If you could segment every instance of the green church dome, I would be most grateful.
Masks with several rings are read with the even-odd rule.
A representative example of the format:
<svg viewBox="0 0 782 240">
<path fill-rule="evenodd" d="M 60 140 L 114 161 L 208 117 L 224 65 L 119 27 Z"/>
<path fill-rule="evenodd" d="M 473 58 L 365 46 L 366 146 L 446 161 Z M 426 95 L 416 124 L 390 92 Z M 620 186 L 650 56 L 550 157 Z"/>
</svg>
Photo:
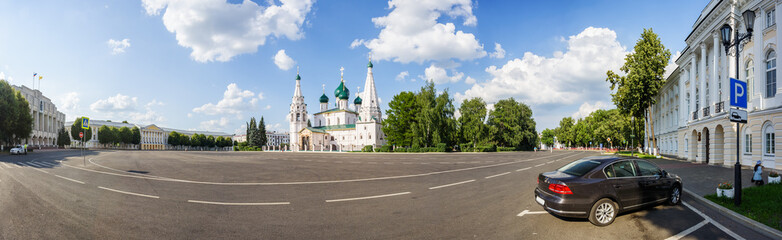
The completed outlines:
<svg viewBox="0 0 782 240">
<path fill-rule="evenodd" d="M 329 99 L 325 93 L 320 97 L 320 103 L 328 103 Z"/>
<path fill-rule="evenodd" d="M 301 80 L 301 78 L 297 72 L 297 75 L 296 80 Z"/>
<path fill-rule="evenodd" d="M 373 68 L 373 63 L 372 65 L 371 59 L 368 64 L 368 68 Z"/>
<path fill-rule="evenodd" d="M 346 86 L 345 88 L 344 81 L 342 81 L 339 86 L 335 89 L 334 93 L 336 98 L 341 99 L 349 99 L 349 95 L 350 95 L 349 91 Z"/>
<path fill-rule="evenodd" d="M 362 99 L 360 97 L 356 97 L 355 101 L 354 99 L 354 104 L 358 104 L 356 105 L 362 104 Z"/>
</svg>

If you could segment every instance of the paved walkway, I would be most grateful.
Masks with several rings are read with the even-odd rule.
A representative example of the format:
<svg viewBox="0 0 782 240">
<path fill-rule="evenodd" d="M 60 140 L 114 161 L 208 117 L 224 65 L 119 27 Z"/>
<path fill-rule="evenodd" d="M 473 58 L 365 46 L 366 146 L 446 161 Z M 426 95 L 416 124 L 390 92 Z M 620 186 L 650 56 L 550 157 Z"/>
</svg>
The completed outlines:
<svg viewBox="0 0 782 240">
<path fill-rule="evenodd" d="M 723 182 L 734 183 L 734 170 L 732 166 L 730 168 L 722 166 L 718 166 L 670 159 L 650 159 L 664 169 L 671 173 L 679 175 L 683 180 L 685 188 L 702 196 L 710 194 L 715 194 L 717 186 Z M 742 187 L 747 188 L 755 185 L 751 182 L 752 174 L 752 170 L 748 167 L 742 167 Z M 764 171 L 763 175 L 764 181 L 767 181 L 768 171 Z"/>
</svg>

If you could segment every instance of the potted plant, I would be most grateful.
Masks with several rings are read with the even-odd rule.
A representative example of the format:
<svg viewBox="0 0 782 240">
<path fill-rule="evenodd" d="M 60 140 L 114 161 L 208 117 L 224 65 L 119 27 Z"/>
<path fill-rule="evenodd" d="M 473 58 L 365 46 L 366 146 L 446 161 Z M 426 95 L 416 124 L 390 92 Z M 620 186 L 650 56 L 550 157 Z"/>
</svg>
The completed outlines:
<svg viewBox="0 0 782 240">
<path fill-rule="evenodd" d="M 732 184 L 728 182 L 723 182 L 718 185 L 717 192 L 717 196 L 720 197 L 734 198 L 734 193 L 733 184 Z"/>
<path fill-rule="evenodd" d="M 771 171 L 768 176 L 768 183 L 781 183 L 781 178 L 778 172 L 775 171 Z"/>
</svg>

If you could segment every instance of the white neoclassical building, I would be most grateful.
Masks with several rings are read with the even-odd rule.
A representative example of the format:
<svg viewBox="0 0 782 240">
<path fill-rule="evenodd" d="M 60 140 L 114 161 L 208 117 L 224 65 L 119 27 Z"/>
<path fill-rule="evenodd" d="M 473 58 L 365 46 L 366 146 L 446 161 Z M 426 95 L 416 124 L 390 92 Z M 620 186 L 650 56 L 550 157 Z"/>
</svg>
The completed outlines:
<svg viewBox="0 0 782 240">
<path fill-rule="evenodd" d="M 208 136 L 210 135 L 216 137 L 221 136 L 231 138 L 233 138 L 233 134 L 230 134 L 221 132 L 199 131 L 185 130 L 159 127 L 154 124 L 149 124 L 145 125 L 130 123 L 116 122 L 105 120 L 100 120 L 90 119 L 90 126 L 93 135 L 85 145 L 90 148 L 103 147 L 99 142 L 99 137 L 98 131 L 102 125 L 119 129 L 125 127 L 131 129 L 135 127 L 139 128 L 140 136 L 140 144 L 137 146 L 133 146 L 134 149 L 149 150 L 163 150 L 170 149 L 173 147 L 168 144 L 168 137 L 171 132 L 175 131 L 184 135 L 191 136 L 194 134 L 202 134 Z M 70 136 L 72 121 L 64 123 L 66 124 L 64 125 Z M 71 137 L 72 146 L 78 146 L 79 142 Z"/>
<path fill-rule="evenodd" d="M 44 96 L 40 90 L 35 89 L 31 89 L 26 86 L 18 86 L 10 85 L 15 89 L 21 93 L 29 103 L 30 112 L 33 118 L 33 130 L 30 137 L 23 142 L 31 147 L 52 147 L 56 146 L 56 142 L 59 129 L 62 127 L 65 120 L 65 114 L 57 110 L 56 106 L 48 97 Z"/>
<path fill-rule="evenodd" d="M 776 132 L 782 132 L 782 90 L 777 82 L 780 73 L 777 69 L 777 45 L 782 33 L 782 24 L 775 24 L 779 15 L 775 8 L 782 6 L 778 0 L 712 0 L 703 10 L 693 25 L 691 32 L 685 40 L 687 45 L 675 62 L 678 66 L 667 78 L 667 82 L 657 97 L 657 103 L 653 106 L 654 136 L 657 140 L 659 151 L 663 154 L 715 165 L 734 165 L 738 156 L 742 165 L 752 166 L 758 161 L 762 161 L 766 167 L 782 169 L 782 152 L 778 156 L 775 149 L 782 147 L 778 144 Z M 729 121 L 726 113 L 729 106 L 729 79 L 736 76 L 738 70 L 740 80 L 748 82 L 748 109 L 749 123 L 741 125 L 740 136 L 737 135 L 736 124 Z M 735 49 L 726 54 L 720 35 L 720 27 L 727 23 L 742 34 L 746 32 L 746 24 L 741 14 L 748 10 L 755 12 L 753 37 L 744 43 L 736 70 Z M 652 140 L 650 127 L 647 120 L 646 133 L 647 140 Z M 737 137 L 741 139 L 738 146 L 741 153 L 736 155 Z M 652 141 L 644 141 L 648 150 Z"/>
</svg>

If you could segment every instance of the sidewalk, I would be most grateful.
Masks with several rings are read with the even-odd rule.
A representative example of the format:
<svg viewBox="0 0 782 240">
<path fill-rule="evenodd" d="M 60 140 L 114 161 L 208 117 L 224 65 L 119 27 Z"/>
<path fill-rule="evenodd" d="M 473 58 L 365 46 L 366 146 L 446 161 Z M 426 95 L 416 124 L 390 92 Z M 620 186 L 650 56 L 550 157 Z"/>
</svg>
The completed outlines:
<svg viewBox="0 0 782 240">
<path fill-rule="evenodd" d="M 734 183 L 734 169 L 731 167 L 718 166 L 684 161 L 675 159 L 663 158 L 659 159 L 646 159 L 655 163 L 670 173 L 675 174 L 681 177 L 683 181 L 683 186 L 686 193 L 696 195 L 689 198 L 684 198 L 685 201 L 695 201 L 706 207 L 710 208 L 715 213 L 720 213 L 725 219 L 729 219 L 732 222 L 740 224 L 745 228 L 753 230 L 772 239 L 782 239 L 782 232 L 750 219 L 712 202 L 702 197 L 703 196 L 716 193 L 716 189 L 719 184 L 723 182 L 727 182 Z M 752 176 L 752 170 L 746 166 L 741 169 L 742 175 L 742 188 L 747 188 L 755 185 L 750 181 Z M 768 171 L 764 171 L 763 175 L 764 181 L 767 179 Z"/>
</svg>

